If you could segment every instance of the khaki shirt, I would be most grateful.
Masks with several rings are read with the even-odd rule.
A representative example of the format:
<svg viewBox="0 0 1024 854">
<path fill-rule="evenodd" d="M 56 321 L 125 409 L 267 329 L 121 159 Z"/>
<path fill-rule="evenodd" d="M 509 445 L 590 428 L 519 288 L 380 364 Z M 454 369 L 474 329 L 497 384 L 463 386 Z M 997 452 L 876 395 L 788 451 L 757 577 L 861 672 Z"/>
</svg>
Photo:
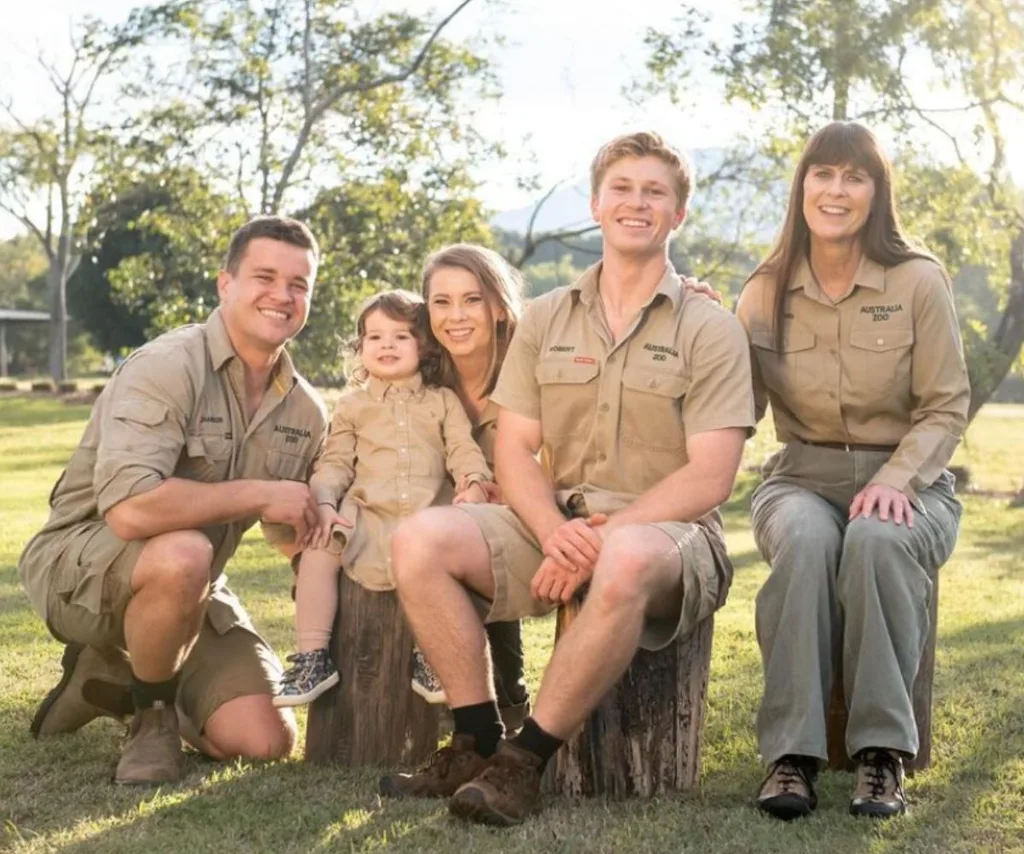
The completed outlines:
<svg viewBox="0 0 1024 854">
<path fill-rule="evenodd" d="M 750 336 L 758 419 L 770 402 L 778 436 L 781 441 L 832 442 L 897 446 L 890 460 L 870 481 L 891 486 L 916 501 L 916 492 L 930 485 L 946 467 L 965 429 L 970 393 L 950 282 L 943 269 L 928 259 L 914 259 L 887 269 L 865 256 L 859 265 L 851 292 L 835 304 L 822 292 L 805 258 L 788 287 L 787 323 L 781 351 L 775 345 L 772 324 L 772 278 L 766 274 L 753 278 L 742 291 L 736 313 Z"/>
<path fill-rule="evenodd" d="M 589 268 L 575 285 L 555 290 L 531 301 L 513 337 L 492 399 L 501 406 L 541 423 L 542 439 L 541 458 L 563 507 L 575 492 L 583 496 L 588 513 L 617 511 L 687 463 L 686 436 L 719 429 L 753 427 L 754 415 L 747 340 L 735 317 L 707 298 L 686 293 L 671 265 L 627 333 L 616 344 L 606 322 L 598 290 L 600 263 Z M 701 520 L 712 532 L 720 562 L 728 566 L 717 512 Z M 720 589 L 723 600 L 728 588 L 728 576 Z"/>
<path fill-rule="evenodd" d="M 251 421 L 245 418 L 243 365 L 234 352 L 218 309 L 205 324 L 185 326 L 164 334 L 135 351 L 117 370 L 95 403 L 82 440 L 52 492 L 50 517 L 40 533 L 28 544 L 19 565 L 29 597 L 44 619 L 52 566 L 80 524 L 102 520 L 105 513 L 121 501 L 155 488 L 170 476 L 211 483 L 242 479 L 307 481 L 314 460 L 322 450 L 326 432 L 326 410 L 318 393 L 296 372 L 286 351 L 281 354 L 273 379 Z M 203 528 L 215 551 L 212 573 L 215 583 L 208 615 L 220 632 L 235 624 L 231 597 L 217 595 L 223 584 L 222 570 L 247 529 L 258 520 L 254 517 Z M 100 571 L 113 562 L 127 544 L 111 534 L 109 555 L 102 556 Z M 99 600 L 83 604 L 99 613 Z M 98 598 L 103 585 L 93 585 Z"/>
<path fill-rule="evenodd" d="M 497 428 L 497 419 L 500 408 L 492 399 L 488 399 L 476 423 L 472 429 L 472 436 L 481 450 L 489 466 L 494 467 L 494 453 Z"/>
<path fill-rule="evenodd" d="M 333 504 L 352 525 L 342 559 L 345 573 L 368 589 L 389 590 L 394 588 L 390 570 L 390 538 L 398 521 L 418 510 L 434 505 L 450 503 L 452 495 L 448 475 L 461 487 L 492 478 L 483 453 L 472 438 L 472 426 L 456 393 L 448 388 L 425 387 L 418 373 L 409 384 L 396 385 L 371 376 L 367 385 L 345 392 L 336 405 L 324 454 L 317 463 L 309 485 L 317 502 Z"/>
</svg>

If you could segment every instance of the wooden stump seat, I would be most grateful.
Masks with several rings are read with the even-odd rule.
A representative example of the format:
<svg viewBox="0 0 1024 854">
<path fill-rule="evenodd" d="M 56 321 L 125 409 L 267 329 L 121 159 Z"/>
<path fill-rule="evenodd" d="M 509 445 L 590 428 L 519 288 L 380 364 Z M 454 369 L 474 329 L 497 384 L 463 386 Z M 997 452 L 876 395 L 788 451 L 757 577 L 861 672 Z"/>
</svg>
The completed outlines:
<svg viewBox="0 0 1024 854">
<path fill-rule="evenodd" d="M 574 797 L 602 795 L 618 798 L 636 795 L 648 797 L 671 791 L 692 789 L 699 779 L 701 738 L 705 714 L 714 618 L 709 616 L 689 637 L 679 639 L 658 653 L 639 650 L 618 684 L 605 696 L 577 734 L 570 738 L 549 764 L 543 783 L 546 792 Z M 575 601 L 559 609 L 556 626 L 556 643 L 575 617 L 581 605 Z"/>
<path fill-rule="evenodd" d="M 430 705 L 410 689 L 413 637 L 400 608 L 395 591 L 369 591 L 339 572 L 339 606 L 332 637 L 331 652 L 341 674 L 341 683 L 311 704 L 307 725 L 305 759 L 316 763 L 352 766 L 413 766 L 422 763 L 438 746 L 440 706 Z"/>
<path fill-rule="evenodd" d="M 919 740 L 919 749 L 915 758 L 904 764 L 908 771 L 923 770 L 929 766 L 931 755 L 931 707 L 937 633 L 937 613 L 939 590 L 938 574 L 934 579 L 930 608 L 930 629 L 913 688 L 913 705 Z M 843 687 L 842 660 L 833 669 L 833 680 L 827 717 L 828 767 L 833 770 L 854 771 L 855 763 L 847 756 L 845 740 L 848 716 Z"/>
</svg>

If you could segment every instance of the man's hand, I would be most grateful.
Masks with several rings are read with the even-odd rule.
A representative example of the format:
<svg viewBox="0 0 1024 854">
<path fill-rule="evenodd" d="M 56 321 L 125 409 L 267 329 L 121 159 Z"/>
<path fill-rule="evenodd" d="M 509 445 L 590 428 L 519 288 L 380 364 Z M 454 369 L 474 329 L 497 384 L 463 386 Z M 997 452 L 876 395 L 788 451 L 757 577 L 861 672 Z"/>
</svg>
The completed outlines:
<svg viewBox="0 0 1024 854">
<path fill-rule="evenodd" d="M 281 480 L 283 481 L 264 481 L 263 485 L 266 496 L 261 509 L 260 517 L 264 522 L 289 524 L 296 532 L 296 542 L 302 543 L 306 541 L 309 531 L 318 524 L 318 508 L 307 485 L 296 481 Z"/>
<path fill-rule="evenodd" d="M 556 561 L 549 557 L 545 557 L 531 582 L 531 595 L 539 601 L 554 604 L 564 604 L 569 602 L 579 587 L 590 579 L 593 570 L 566 570 Z"/>
<path fill-rule="evenodd" d="M 708 283 L 701 281 L 692 276 L 683 277 L 683 283 L 685 290 L 702 295 L 720 304 L 722 303 L 722 298 L 720 294 L 711 287 Z"/>
<path fill-rule="evenodd" d="M 324 549 L 330 544 L 333 526 L 338 525 L 351 530 L 352 522 L 340 514 L 332 505 L 322 504 L 317 507 L 317 522 L 307 535 L 308 542 L 304 544 L 304 548 Z"/>
<path fill-rule="evenodd" d="M 910 500 L 899 490 L 883 484 L 869 484 L 855 496 L 850 507 L 849 516 L 850 522 L 858 516 L 869 518 L 877 507 L 878 516 L 881 521 L 888 521 L 891 515 L 895 525 L 901 525 L 905 519 L 908 528 L 913 528 L 914 514 Z"/>
<path fill-rule="evenodd" d="M 457 505 L 463 503 L 488 503 L 489 498 L 483 484 L 479 482 L 473 482 L 456 494 L 453 499 L 453 504 Z"/>
<path fill-rule="evenodd" d="M 591 572 L 603 545 L 603 539 L 594 529 L 587 519 L 578 518 L 566 521 L 554 529 L 541 543 L 541 549 L 545 556 L 556 563 L 566 572 Z"/>
</svg>

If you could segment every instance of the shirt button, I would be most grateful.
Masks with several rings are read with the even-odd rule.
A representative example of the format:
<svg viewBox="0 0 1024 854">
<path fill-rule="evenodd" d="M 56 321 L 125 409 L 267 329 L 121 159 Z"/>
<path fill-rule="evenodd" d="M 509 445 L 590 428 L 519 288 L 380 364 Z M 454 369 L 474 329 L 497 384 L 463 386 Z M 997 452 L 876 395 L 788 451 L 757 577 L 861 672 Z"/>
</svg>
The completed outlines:
<svg viewBox="0 0 1024 854">
<path fill-rule="evenodd" d="M 884 343 L 884 339 L 882 338 L 878 338 L 876 343 L 878 344 L 876 345 L 881 345 Z"/>
<path fill-rule="evenodd" d="M 401 493 L 401 498 L 403 499 L 407 499 L 408 495 L 406 492 L 402 492 L 404 493 Z"/>
<path fill-rule="evenodd" d="M 599 406 L 599 411 L 603 412 L 607 412 L 610 408 L 608 403 L 604 402 L 606 403 L 601 403 Z"/>
<path fill-rule="evenodd" d="M 404 419 L 401 419 L 397 422 L 399 426 L 404 426 L 405 424 Z"/>
</svg>

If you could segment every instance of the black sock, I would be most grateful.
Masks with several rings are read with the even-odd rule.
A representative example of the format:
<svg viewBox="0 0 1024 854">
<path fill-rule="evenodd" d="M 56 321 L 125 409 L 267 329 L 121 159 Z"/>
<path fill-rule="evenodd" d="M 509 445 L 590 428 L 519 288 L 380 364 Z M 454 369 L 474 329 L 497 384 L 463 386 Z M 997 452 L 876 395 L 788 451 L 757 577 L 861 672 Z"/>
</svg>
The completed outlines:
<svg viewBox="0 0 1024 854">
<path fill-rule="evenodd" d="M 564 741 L 544 731 L 531 716 L 525 720 L 522 728 L 517 735 L 510 739 L 511 743 L 538 756 L 542 762 L 541 767 L 542 771 L 552 757 L 562 745 Z"/>
<path fill-rule="evenodd" d="M 488 758 L 493 755 L 504 731 L 496 701 L 491 701 L 452 709 L 455 734 L 468 734 L 474 736 L 476 744 L 476 750 L 481 756 Z"/>
<path fill-rule="evenodd" d="M 134 704 L 136 709 L 151 708 L 157 701 L 162 702 L 169 707 L 173 707 L 175 702 L 180 674 L 176 674 L 169 680 L 161 682 L 146 682 L 133 674 L 131 691 Z"/>
</svg>

